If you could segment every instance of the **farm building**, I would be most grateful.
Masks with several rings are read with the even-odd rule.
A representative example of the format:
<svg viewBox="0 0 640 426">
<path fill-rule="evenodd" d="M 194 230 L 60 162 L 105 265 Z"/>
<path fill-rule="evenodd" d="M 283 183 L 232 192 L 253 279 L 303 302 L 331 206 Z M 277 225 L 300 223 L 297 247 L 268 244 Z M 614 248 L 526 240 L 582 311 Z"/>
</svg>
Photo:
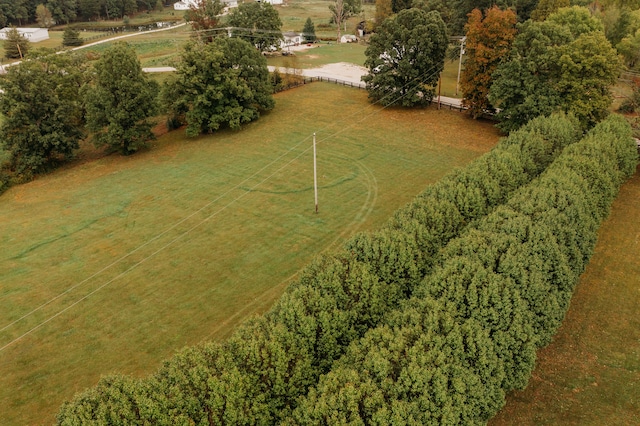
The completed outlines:
<svg viewBox="0 0 640 426">
<path fill-rule="evenodd" d="M 284 48 L 288 46 L 296 46 L 301 44 L 304 43 L 304 37 L 302 33 L 294 32 L 287 32 L 283 33 L 283 38 L 284 38 L 281 43 L 281 48 Z"/>
<path fill-rule="evenodd" d="M 16 28 L 19 34 L 31 42 L 35 43 L 41 41 L 49 39 L 49 34 L 47 28 Z M 5 40 L 7 37 L 7 32 L 11 30 L 11 27 L 6 27 L 0 30 L 0 40 Z"/>
</svg>

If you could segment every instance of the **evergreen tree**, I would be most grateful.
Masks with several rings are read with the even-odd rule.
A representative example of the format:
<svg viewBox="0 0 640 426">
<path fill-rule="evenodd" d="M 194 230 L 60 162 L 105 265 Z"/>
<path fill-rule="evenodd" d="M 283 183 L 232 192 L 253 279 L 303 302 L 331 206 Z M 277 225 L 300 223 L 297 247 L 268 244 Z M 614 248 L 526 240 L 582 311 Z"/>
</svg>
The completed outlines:
<svg viewBox="0 0 640 426">
<path fill-rule="evenodd" d="M 76 30 L 71 27 L 67 27 L 63 34 L 63 38 L 62 45 L 66 47 L 67 46 L 81 46 L 84 42 L 80 35 L 79 31 Z"/>
<path fill-rule="evenodd" d="M 6 32 L 6 38 L 3 44 L 4 49 L 6 58 L 11 59 L 24 58 L 29 50 L 31 45 L 31 43 L 23 36 L 18 32 L 17 28 L 13 27 Z"/>
<path fill-rule="evenodd" d="M 314 43 L 316 40 L 315 26 L 310 17 L 308 17 L 305 23 L 302 31 L 305 43 Z"/>
</svg>

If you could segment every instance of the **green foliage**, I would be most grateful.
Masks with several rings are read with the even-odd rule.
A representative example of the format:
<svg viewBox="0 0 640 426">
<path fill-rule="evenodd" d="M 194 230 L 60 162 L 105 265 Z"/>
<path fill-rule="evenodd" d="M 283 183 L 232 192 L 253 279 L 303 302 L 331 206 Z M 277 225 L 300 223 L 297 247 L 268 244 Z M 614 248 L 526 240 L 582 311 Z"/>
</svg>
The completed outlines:
<svg viewBox="0 0 640 426">
<path fill-rule="evenodd" d="M 272 109 L 275 103 L 271 96 L 272 90 L 265 58 L 249 43 L 239 38 L 216 38 L 210 44 L 192 43 L 186 45 L 178 69 L 176 78 L 166 83 L 163 90 L 163 103 L 175 119 L 187 123 L 186 134 L 190 136 L 212 132 L 224 125 L 234 129 L 239 129 L 242 125 L 258 118 L 261 111 Z"/>
<path fill-rule="evenodd" d="M 539 0 L 538 4 L 536 8 L 531 14 L 531 19 L 535 21 L 543 21 L 547 19 L 550 15 L 556 12 L 561 8 L 570 6 L 569 0 Z"/>
<path fill-rule="evenodd" d="M 620 184 L 633 173 L 638 161 L 629 126 L 621 117 L 611 117 L 594 128 L 581 142 L 569 145 L 537 180 L 520 189 L 506 204 L 480 220 L 444 248 L 432 274 L 427 276 L 413 296 L 397 310 L 387 315 L 379 327 L 369 330 L 362 339 L 351 344 L 345 354 L 299 404 L 286 424 L 328 423 L 345 424 L 484 424 L 501 408 L 505 392 L 525 386 L 534 367 L 536 349 L 547 344 L 564 316 L 574 287 L 594 246 L 599 224 L 606 216 Z M 560 117 L 540 119 L 526 130 L 536 134 L 549 134 L 558 129 L 561 141 L 576 131 L 563 132 Z"/>
<path fill-rule="evenodd" d="M 12 170 L 19 175 L 27 177 L 32 174 L 41 172 L 55 165 L 58 161 L 72 157 L 83 135 L 83 113 L 79 97 L 79 89 L 85 79 L 83 71 L 83 60 L 77 55 L 52 55 L 36 56 L 34 51 L 31 59 L 17 66 L 8 68 L 7 76 L 0 81 L 3 93 L 0 99 L 0 111 L 3 116 L 0 132 L 2 147 L 10 156 L 9 162 Z"/>
<path fill-rule="evenodd" d="M 262 52 L 280 48 L 280 43 L 283 38 L 281 31 L 282 22 L 276 9 L 269 2 L 250 2 L 241 4 L 236 8 L 232 9 L 229 14 L 227 22 L 228 26 L 233 27 L 232 32 L 233 36 L 245 40 Z"/>
<path fill-rule="evenodd" d="M 143 72 L 135 52 L 128 44 L 120 42 L 107 49 L 102 56 L 95 64 L 95 81 L 85 88 L 84 94 L 87 111 L 87 126 L 93 133 L 94 143 L 98 146 L 105 145 L 118 150 L 125 155 L 135 152 L 154 136 L 151 130 L 152 124 L 149 120 L 155 113 L 157 109 L 156 99 L 157 83 L 149 80 Z"/>
<path fill-rule="evenodd" d="M 71 27 L 67 27 L 63 33 L 63 37 L 62 46 L 81 46 L 84 42 L 80 35 L 79 31 L 76 30 Z"/>
<path fill-rule="evenodd" d="M 419 9 L 407 9 L 384 21 L 378 28 L 370 40 L 370 44 L 365 53 L 367 57 L 365 64 L 370 73 L 362 78 L 366 83 L 370 99 L 379 102 L 383 105 L 399 105 L 407 107 L 418 105 L 429 105 L 434 95 L 439 75 L 443 69 L 448 40 L 445 25 L 437 12 L 425 12 Z"/>
<path fill-rule="evenodd" d="M 444 421 L 469 423 L 479 416 L 485 418 L 500 406 L 503 396 L 504 369 L 498 357 L 512 347 L 530 348 L 512 336 L 526 329 L 519 316 L 507 318 L 505 310 L 498 323 L 505 338 L 503 343 L 492 343 L 489 332 L 480 327 L 487 319 L 478 314 L 464 323 L 456 323 L 452 314 L 442 312 L 443 303 L 419 300 L 417 307 L 389 314 L 411 295 L 433 265 L 441 248 L 467 226 L 489 212 L 520 186 L 539 174 L 564 146 L 579 137 L 577 122 L 564 116 L 537 120 L 517 135 L 529 131 L 533 140 L 527 144 L 504 140 L 487 155 L 428 189 L 413 202 L 398 212 L 382 230 L 371 234 L 359 234 L 345 244 L 345 250 L 322 256 L 307 267 L 268 313 L 244 325 L 226 343 L 185 350 L 166 363 L 158 374 L 139 384 L 141 393 L 150 392 L 140 407 L 171 423 L 276 423 L 287 418 L 312 418 L 340 405 L 332 402 L 307 410 L 308 401 L 296 409 L 297 401 L 347 350 L 350 344 L 365 336 L 373 342 L 383 341 L 397 357 L 385 364 L 385 351 L 372 345 L 346 356 L 373 362 L 379 373 L 374 380 L 363 380 L 361 393 L 348 391 L 336 397 L 355 412 L 349 418 L 362 415 L 358 405 L 352 405 L 349 398 L 371 397 L 372 411 L 382 423 L 414 418 L 419 423 L 429 418 Z M 504 282 L 497 279 L 490 297 L 504 299 L 503 305 L 510 309 L 509 300 L 519 300 L 516 292 L 504 292 Z M 368 332 L 384 322 L 387 317 L 393 333 L 387 330 Z M 352 372 L 346 371 L 333 376 L 337 387 Z M 434 395 L 421 391 L 425 382 L 439 389 Z M 394 387 L 402 366 L 404 387 Z M 402 402 L 403 395 L 419 395 L 418 401 Z M 334 411 L 329 415 L 339 423 L 342 415 Z M 523 358 L 532 354 L 528 351 L 519 356 Z M 426 338 L 421 331 L 431 330 Z"/>
<path fill-rule="evenodd" d="M 485 12 L 485 17 L 478 9 L 474 9 L 469 15 L 469 21 L 465 27 L 466 35 L 466 42 L 465 46 L 466 56 L 464 71 L 461 75 L 460 85 L 462 90 L 463 104 L 474 119 L 488 112 L 494 112 L 494 108 L 490 104 L 488 98 L 489 89 L 493 81 L 492 76 L 497 67 L 510 50 L 515 34 L 516 15 L 512 10 L 502 11 L 495 6 Z"/>
<path fill-rule="evenodd" d="M 602 24 L 590 15 L 587 9 L 575 7 L 562 9 L 543 22 L 529 21 L 521 26 L 513 45 L 509 60 L 501 64 L 494 73 L 489 99 L 493 106 L 501 109 L 497 116 L 500 121 L 498 127 L 504 131 L 510 131 L 518 128 L 537 115 L 548 115 L 558 110 L 573 113 L 581 122 L 584 128 L 588 128 L 605 116 L 612 99 L 609 87 L 615 83 L 619 67 L 617 56 L 602 32 Z"/>
<path fill-rule="evenodd" d="M 202 41 L 211 42 L 215 37 L 226 36 L 226 32 L 215 30 L 220 27 L 221 21 L 221 16 L 224 10 L 224 4 L 219 0 L 198 0 L 198 7 L 192 7 L 185 12 L 185 21 L 190 22 L 192 30 L 197 38 Z"/>
<path fill-rule="evenodd" d="M 13 27 L 6 32 L 6 38 L 3 43 L 5 57 L 9 59 L 14 59 L 23 58 L 28 52 L 31 46 L 30 42 L 18 32 L 17 28 Z"/>
<path fill-rule="evenodd" d="M 302 30 L 303 35 L 305 44 L 306 43 L 314 43 L 316 40 L 315 26 L 313 22 L 309 16 L 306 21 Z"/>
</svg>

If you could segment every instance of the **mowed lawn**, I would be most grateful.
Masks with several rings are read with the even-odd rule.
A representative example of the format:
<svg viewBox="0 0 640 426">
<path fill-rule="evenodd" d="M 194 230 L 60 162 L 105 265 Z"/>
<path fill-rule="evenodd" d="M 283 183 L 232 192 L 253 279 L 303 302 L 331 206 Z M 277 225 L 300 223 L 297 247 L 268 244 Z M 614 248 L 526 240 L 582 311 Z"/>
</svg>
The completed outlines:
<svg viewBox="0 0 640 426">
<path fill-rule="evenodd" d="M 412 110 L 382 109 L 367 102 L 366 92 L 319 82 L 276 95 L 277 108 L 238 132 L 227 131 L 187 140 L 181 130 L 162 135 L 149 149 L 129 157 L 114 155 L 77 163 L 28 184 L 14 187 L 0 197 L 0 397 L 0 425 L 51 423 L 60 403 L 97 382 L 102 375 L 113 373 L 149 375 L 181 346 L 224 337 L 247 316 L 266 311 L 294 275 L 318 253 L 336 246 L 354 232 L 378 227 L 396 210 L 440 177 L 491 149 L 499 136 L 490 123 L 471 120 L 459 113 L 432 108 Z M 318 137 L 319 214 L 314 212 L 311 144 L 313 131 Z"/>
<path fill-rule="evenodd" d="M 623 425 L 640 425 L 640 316 L 638 312 L 640 305 L 640 264 L 637 257 L 640 252 L 640 223 L 637 218 L 640 207 L 640 169 L 623 187 L 614 203 L 610 216 L 601 227 L 595 252 L 575 291 L 570 307 L 562 325 L 550 345 L 539 351 L 536 368 L 526 390 L 509 394 L 505 408 L 490 422 L 490 426 L 525 425 L 574 425 L 578 426 Z"/>
</svg>

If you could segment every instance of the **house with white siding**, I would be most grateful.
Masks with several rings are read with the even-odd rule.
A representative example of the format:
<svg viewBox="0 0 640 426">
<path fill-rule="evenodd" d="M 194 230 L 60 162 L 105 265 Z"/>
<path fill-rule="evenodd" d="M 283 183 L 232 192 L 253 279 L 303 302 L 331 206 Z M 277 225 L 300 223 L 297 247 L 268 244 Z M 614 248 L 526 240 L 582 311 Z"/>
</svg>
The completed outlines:
<svg viewBox="0 0 640 426">
<path fill-rule="evenodd" d="M 16 28 L 19 34 L 31 42 L 35 43 L 41 41 L 49 39 L 49 34 L 47 28 Z M 6 27 L 0 30 L 0 40 L 7 40 L 7 32 L 11 30 L 11 27 Z"/>
</svg>

